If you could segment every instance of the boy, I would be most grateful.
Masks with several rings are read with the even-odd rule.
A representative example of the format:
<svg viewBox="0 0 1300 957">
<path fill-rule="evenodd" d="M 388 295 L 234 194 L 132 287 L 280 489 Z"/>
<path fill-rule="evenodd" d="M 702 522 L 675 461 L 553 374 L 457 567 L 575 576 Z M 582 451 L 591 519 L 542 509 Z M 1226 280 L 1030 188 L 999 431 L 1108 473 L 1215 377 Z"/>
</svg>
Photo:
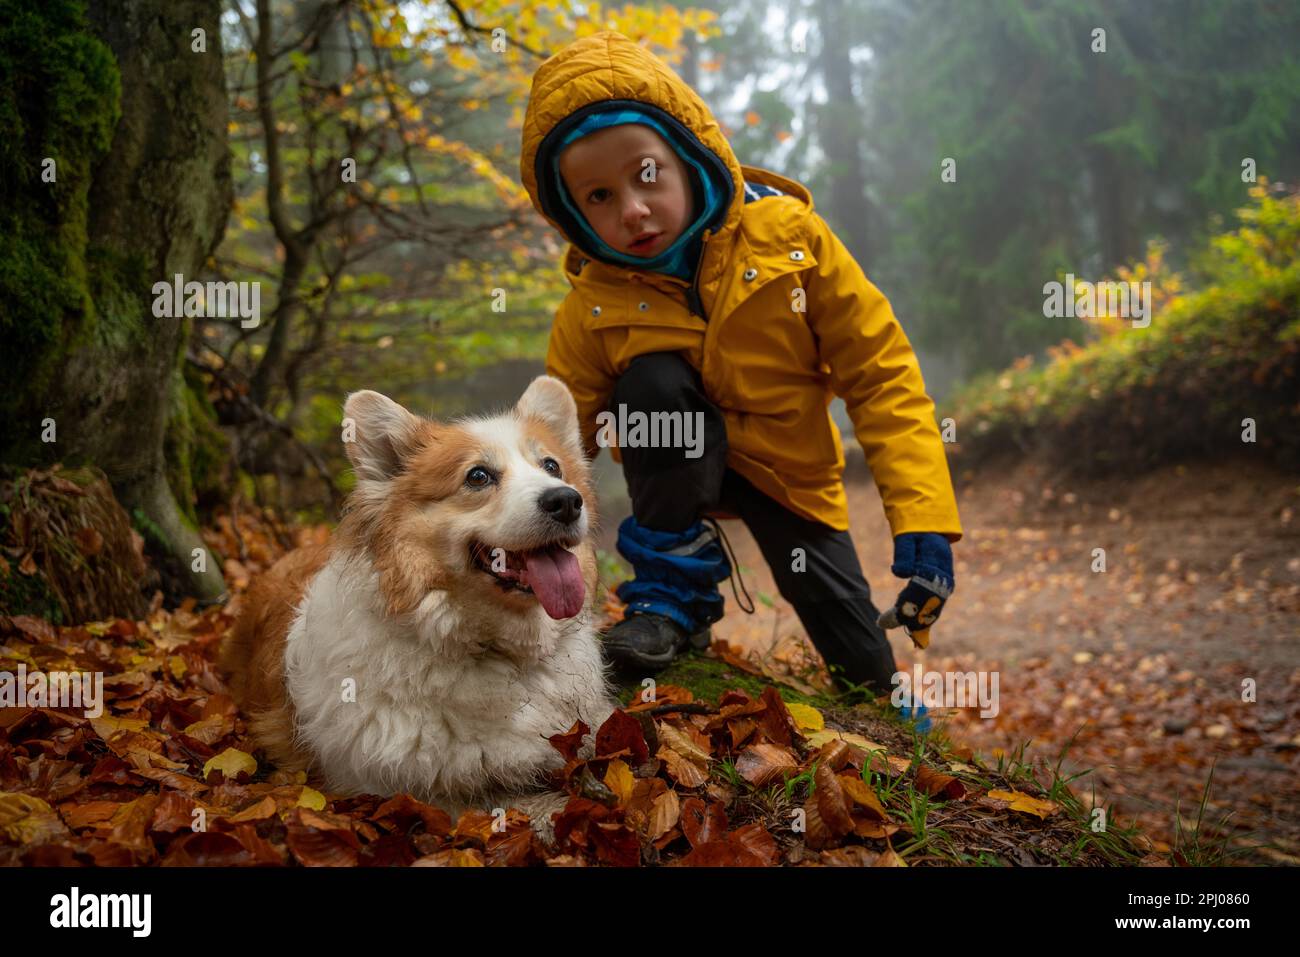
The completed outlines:
<svg viewBox="0 0 1300 957">
<path fill-rule="evenodd" d="M 605 633 L 605 657 L 632 674 L 656 673 L 689 644 L 704 647 L 724 605 L 716 585 L 732 573 L 712 519 L 738 516 L 751 529 L 785 599 L 790 602 L 834 677 L 887 695 L 896 666 L 881 624 L 904 624 L 920 646 L 954 586 L 950 545 L 962 534 L 943 447 L 915 356 L 889 305 L 814 209 L 806 187 L 771 172 L 740 165 L 705 103 L 664 62 L 619 33 L 604 32 L 575 41 L 542 64 L 534 77 L 523 130 L 521 178 L 539 212 L 569 241 L 564 270 L 573 288 L 558 310 L 548 347 L 547 372 L 567 383 L 577 403 L 589 456 L 605 443 L 624 469 L 634 512 L 619 528 L 618 548 L 636 574 L 616 590 L 627 606 L 624 620 Z M 910 579 L 894 606 L 878 616 L 849 535 L 842 442 L 827 407 L 834 393 L 843 397 L 876 481 L 895 540 L 893 574 Z M 674 426 L 656 431 L 621 427 L 637 420 Z"/>
</svg>

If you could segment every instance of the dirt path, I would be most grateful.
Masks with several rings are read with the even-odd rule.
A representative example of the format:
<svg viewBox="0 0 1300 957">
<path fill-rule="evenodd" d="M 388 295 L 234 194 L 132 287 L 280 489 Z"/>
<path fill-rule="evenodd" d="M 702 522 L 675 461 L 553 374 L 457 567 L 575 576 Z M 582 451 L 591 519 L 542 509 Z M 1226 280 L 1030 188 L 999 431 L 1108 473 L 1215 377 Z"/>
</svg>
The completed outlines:
<svg viewBox="0 0 1300 957">
<path fill-rule="evenodd" d="M 965 537 L 954 549 L 957 591 L 937 628 L 924 664 L 928 670 L 987 670 L 999 673 L 1000 713 L 982 720 L 975 709 L 948 712 L 950 734 L 986 753 L 1032 740 L 1029 754 L 1052 759 L 1077 731 L 1066 768 L 1097 767 L 1074 785 L 1081 795 L 1095 787 L 1110 817 L 1139 818 L 1158 848 L 1175 840 L 1175 802 L 1180 802 L 1184 828 L 1193 826 L 1203 786 L 1215 764 L 1207 821 L 1215 822 L 1228 812 L 1231 846 L 1272 845 L 1246 854 L 1241 862 L 1300 864 L 1300 478 L 1247 463 L 1226 463 L 1101 482 L 1058 481 L 1034 467 L 956 476 Z M 738 521 L 724 524 L 751 589 L 775 600 L 749 617 L 738 611 L 727 587 L 728 614 L 714 634 L 769 657 L 775 668 L 796 670 L 816 660 L 789 605 L 781 600 L 754 542 Z M 888 572 L 893 547 L 874 485 L 864 468 L 848 476 L 852 531 L 878 605 L 891 601 L 901 583 Z M 900 668 L 909 670 L 917 657 L 900 630 L 893 641 Z M 1106 572 L 1092 571 L 1096 548 L 1105 549 Z M 1254 681 L 1255 702 L 1243 701 L 1243 682 Z"/>
</svg>

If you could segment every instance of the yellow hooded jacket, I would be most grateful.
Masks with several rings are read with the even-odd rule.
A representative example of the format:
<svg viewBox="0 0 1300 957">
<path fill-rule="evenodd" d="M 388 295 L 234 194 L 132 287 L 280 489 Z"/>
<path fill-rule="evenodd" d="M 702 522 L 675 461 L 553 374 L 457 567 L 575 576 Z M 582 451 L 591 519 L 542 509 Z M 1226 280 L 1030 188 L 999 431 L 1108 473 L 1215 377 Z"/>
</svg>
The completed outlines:
<svg viewBox="0 0 1300 957">
<path fill-rule="evenodd" d="M 549 340 L 547 372 L 567 383 L 576 401 L 587 454 L 596 455 L 597 414 L 605 410 L 616 379 L 638 354 L 677 351 L 701 374 L 705 394 L 724 414 L 729 448 L 727 463 L 764 493 L 801 515 L 844 531 L 849 527 L 846 495 L 841 479 L 845 463 L 841 438 L 827 408 L 834 394 L 843 397 L 881 496 L 892 533 L 936 532 L 956 543 L 962 532 L 943 445 L 914 352 L 887 302 L 814 208 L 805 186 L 770 171 L 740 164 L 703 99 L 659 58 L 618 32 L 603 32 L 575 41 L 544 62 L 534 76 L 522 134 L 521 179 L 539 213 L 572 244 L 572 238 L 543 208 L 538 192 L 538 154 L 549 131 L 577 109 L 611 99 L 633 100 L 658 108 L 676 119 L 724 163 L 735 186 L 731 203 L 719 228 L 703 233 L 703 251 L 693 287 L 672 276 L 588 259 L 574 244 L 567 249 L 563 268 L 572 288 L 559 307 Z M 744 181 L 772 186 L 786 194 L 744 204 Z M 707 319 L 691 312 L 694 303 Z"/>
</svg>

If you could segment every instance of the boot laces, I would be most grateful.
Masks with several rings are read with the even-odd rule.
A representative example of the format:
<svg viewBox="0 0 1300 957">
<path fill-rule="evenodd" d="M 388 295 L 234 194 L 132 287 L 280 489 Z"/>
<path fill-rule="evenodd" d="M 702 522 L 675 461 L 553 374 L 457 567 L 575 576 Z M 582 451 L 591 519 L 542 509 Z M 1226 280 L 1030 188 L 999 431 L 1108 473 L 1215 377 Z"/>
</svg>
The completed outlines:
<svg viewBox="0 0 1300 957">
<path fill-rule="evenodd" d="M 724 552 L 730 563 L 731 570 L 730 581 L 734 596 L 739 607 L 748 614 L 753 614 L 756 608 L 745 584 L 732 548 L 718 521 L 710 516 L 704 516 L 701 520 L 712 528 L 722 544 Z M 737 589 L 737 580 L 740 584 L 740 588 L 748 602 L 748 607 L 741 602 L 739 593 Z"/>
</svg>

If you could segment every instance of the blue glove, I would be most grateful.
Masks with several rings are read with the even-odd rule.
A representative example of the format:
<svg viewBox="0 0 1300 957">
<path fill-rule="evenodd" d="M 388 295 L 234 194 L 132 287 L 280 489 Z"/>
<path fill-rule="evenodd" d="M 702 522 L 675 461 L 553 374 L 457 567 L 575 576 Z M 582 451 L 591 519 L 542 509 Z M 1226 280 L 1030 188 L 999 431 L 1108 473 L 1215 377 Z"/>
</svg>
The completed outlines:
<svg viewBox="0 0 1300 957">
<path fill-rule="evenodd" d="M 879 616 L 877 624 L 885 629 L 903 625 L 918 648 L 928 647 L 930 626 L 937 620 L 947 599 L 955 588 L 951 547 L 945 535 L 936 533 L 902 533 L 895 538 L 895 553 L 891 571 L 895 576 L 910 579 L 898 596 L 894 605 Z"/>
</svg>

